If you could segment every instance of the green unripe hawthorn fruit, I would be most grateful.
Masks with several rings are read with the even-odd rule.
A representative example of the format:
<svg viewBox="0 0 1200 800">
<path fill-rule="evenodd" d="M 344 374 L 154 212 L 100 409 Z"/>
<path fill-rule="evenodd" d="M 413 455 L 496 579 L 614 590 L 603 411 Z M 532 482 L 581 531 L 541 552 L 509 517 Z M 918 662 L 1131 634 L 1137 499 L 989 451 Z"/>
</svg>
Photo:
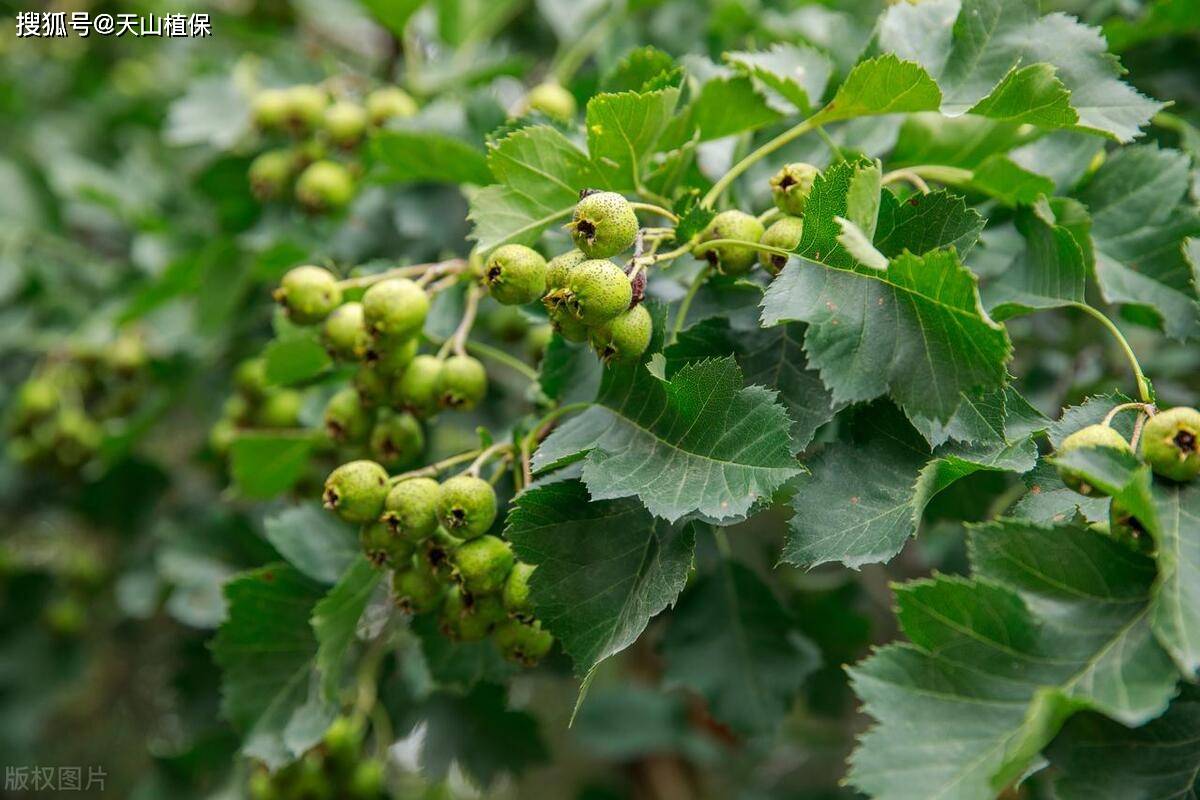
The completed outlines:
<svg viewBox="0 0 1200 800">
<path fill-rule="evenodd" d="M 80 600 L 70 596 L 65 596 L 52 601 L 46 608 L 44 612 L 44 619 L 51 632 L 57 636 L 72 637 L 79 635 L 87 624 L 87 608 Z"/>
<path fill-rule="evenodd" d="M 56 458 L 66 466 L 80 465 L 95 455 L 103 439 L 103 433 L 99 425 L 94 421 L 81 409 L 63 408 L 55 419 L 55 434 L 53 440 Z"/>
<path fill-rule="evenodd" d="M 359 361 L 364 358 L 370 343 L 370 336 L 366 326 L 363 305 L 357 302 L 347 302 L 334 309 L 325 320 L 322 330 L 322 339 L 325 347 L 332 357 L 345 360 Z"/>
<path fill-rule="evenodd" d="M 241 395 L 250 400 L 257 400 L 262 398 L 268 386 L 265 359 L 256 357 L 240 362 L 234 371 L 234 386 Z"/>
<path fill-rule="evenodd" d="M 522 245 L 512 244 L 501 246 L 492 252 L 484 266 L 484 282 L 491 296 L 500 303 L 507 305 L 523 305 L 539 298 L 545 293 L 547 265 L 543 257 L 533 249 Z"/>
<path fill-rule="evenodd" d="M 237 428 L 232 420 L 222 419 L 214 423 L 209 433 L 208 444 L 213 453 L 223 457 L 227 454 L 237 436 Z"/>
<path fill-rule="evenodd" d="M 251 420 L 254 406 L 246 397 L 240 394 L 235 394 L 225 399 L 222 408 L 222 417 L 238 425 L 247 425 Z"/>
<path fill-rule="evenodd" d="M 330 774 L 327 773 L 323 751 L 315 748 L 306 753 L 303 758 L 296 766 L 295 781 L 290 788 L 289 797 L 300 798 L 307 800 L 336 800 Z"/>
<path fill-rule="evenodd" d="M 323 495 L 324 505 L 347 521 L 357 523 L 373 522 L 380 516 L 388 490 L 388 478 L 386 470 L 376 462 L 367 460 L 357 460 L 343 464 L 335 469 L 326 480 Z"/>
<path fill-rule="evenodd" d="M 391 278 L 372 285 L 363 295 L 362 302 L 366 323 L 369 331 L 376 337 L 410 337 L 420 332 L 429 309 L 429 298 L 425 291 L 413 281 L 405 278 Z"/>
<path fill-rule="evenodd" d="M 248 169 L 248 177 L 253 195 L 260 201 L 276 200 L 283 197 L 294 172 L 296 161 L 294 154 L 287 149 L 277 149 L 262 153 L 253 160 Z"/>
<path fill-rule="evenodd" d="M 361 723 L 356 722 L 348 716 L 338 716 L 328 727 L 322 739 L 327 759 L 340 765 L 349 766 L 358 760 L 364 732 Z"/>
<path fill-rule="evenodd" d="M 525 99 L 525 105 L 528 109 L 541 112 L 547 116 L 561 121 L 568 122 L 574 118 L 577 108 L 576 98 L 566 89 L 556 82 L 545 82 L 530 89 Z"/>
<path fill-rule="evenodd" d="M 303 207 L 312 212 L 321 212 L 339 209 L 347 205 L 353 197 L 355 190 L 354 179 L 345 167 L 333 161 L 319 160 L 306 167 L 297 180 L 295 189 L 296 197 Z"/>
<path fill-rule="evenodd" d="M 800 217 L 785 216 L 771 224 L 766 230 L 759 241 L 762 244 L 791 251 L 799 244 L 803 229 L 803 221 Z M 764 252 L 760 252 L 758 256 L 760 264 L 769 272 L 774 275 L 779 273 L 787 263 L 788 257 L 782 255 Z"/>
<path fill-rule="evenodd" d="M 590 331 L 586 324 L 575 318 L 565 306 L 559 306 L 549 310 L 549 316 L 552 330 L 556 332 L 567 341 L 578 343 L 588 341 Z"/>
<path fill-rule="evenodd" d="M 549 290 L 566 288 L 569 276 L 574 267 L 588 259 L 580 249 L 574 249 L 555 257 L 547 263 L 546 278 L 546 285 Z"/>
<path fill-rule="evenodd" d="M 1117 499 L 1113 499 L 1110 505 L 1109 532 L 1113 538 L 1140 552 L 1149 552 L 1153 547 L 1153 542 L 1148 531 L 1138 518 Z"/>
<path fill-rule="evenodd" d="M 17 425 L 26 425 L 49 416 L 58 406 L 59 390 L 53 381 L 43 376 L 35 376 L 26 380 L 18 391 L 12 413 Z"/>
<path fill-rule="evenodd" d="M 366 109 L 370 123 L 374 126 L 381 126 L 391 119 L 399 119 L 411 117 L 417 114 L 418 110 L 417 104 L 408 93 L 397 87 L 384 87 L 373 91 L 366 97 Z"/>
<path fill-rule="evenodd" d="M 519 308 L 512 306 L 502 306 L 490 311 L 486 318 L 486 322 L 489 333 L 498 339 L 510 344 L 523 340 L 528 332 L 530 324 L 526 316 Z"/>
<path fill-rule="evenodd" d="M 267 391 L 257 412 L 257 419 L 259 424 L 267 428 L 291 428 L 297 426 L 304 396 L 297 390 L 283 388 L 272 388 Z"/>
<path fill-rule="evenodd" d="M 326 432 L 333 441 L 346 444 L 356 444 L 365 442 L 373 424 L 373 415 L 363 404 L 357 391 L 349 386 L 332 395 L 326 405 L 323 419 Z"/>
<path fill-rule="evenodd" d="M 488 384 L 486 370 L 481 362 L 470 356 L 455 355 L 448 358 L 443 362 L 439 376 L 438 395 L 440 405 L 444 408 L 459 410 L 471 410 L 486 396 Z"/>
<path fill-rule="evenodd" d="M 497 515 L 497 504 L 495 492 L 488 482 L 478 477 L 461 474 L 447 480 L 440 486 L 437 503 L 437 517 L 446 530 L 457 536 L 468 539 L 483 535 L 490 529 Z"/>
<path fill-rule="evenodd" d="M 815 166 L 805 163 L 792 163 L 784 166 L 769 180 L 774 200 L 777 207 L 786 214 L 794 216 L 803 215 L 813 183 L 819 173 Z"/>
<path fill-rule="evenodd" d="M 527 621 L 533 619 L 533 609 L 530 597 L 529 580 L 537 565 L 516 561 L 506 580 L 502 592 L 502 600 L 507 612 L 515 618 Z"/>
<path fill-rule="evenodd" d="M 632 300 L 632 288 L 629 278 L 621 268 L 607 260 L 591 259 L 578 265 L 571 271 L 564 297 L 566 307 L 574 317 L 589 326 L 598 325 L 614 318 L 628 309 Z"/>
<path fill-rule="evenodd" d="M 350 777 L 348 789 L 350 797 L 354 800 L 378 800 L 383 794 L 385 787 L 385 766 L 379 759 L 367 759 L 356 764 Z"/>
<path fill-rule="evenodd" d="M 444 597 L 440 614 L 441 630 L 449 638 L 456 641 L 478 641 L 484 639 L 498 623 L 506 618 L 505 610 L 496 596 L 474 596 L 458 584 L 448 589 Z"/>
<path fill-rule="evenodd" d="M 404 611 L 414 614 L 426 613 L 437 608 L 444 590 L 444 585 L 435 573 L 423 559 L 415 558 L 407 568 L 395 570 L 392 580 L 392 594 L 395 602 Z"/>
<path fill-rule="evenodd" d="M 401 375 L 417 354 L 419 347 L 419 340 L 415 337 L 385 337 L 374 339 L 369 345 L 365 355 L 365 361 L 371 369 L 386 377 L 395 378 Z"/>
<path fill-rule="evenodd" d="M 329 271 L 318 266 L 306 265 L 291 269 L 283 277 L 272 297 L 284 308 L 289 319 L 298 324 L 305 325 L 317 323 L 327 318 L 330 313 L 342 303 L 343 294 L 336 277 Z"/>
<path fill-rule="evenodd" d="M 423 452 L 425 445 L 425 436 L 419 422 L 408 412 L 383 414 L 373 428 L 369 442 L 371 453 L 383 463 L 390 465 L 400 465 L 412 462 Z"/>
<path fill-rule="evenodd" d="M 453 566 L 449 558 L 452 552 L 464 543 L 463 539 L 448 532 L 443 528 L 439 526 L 432 535 L 423 542 L 421 555 L 426 565 L 436 573 L 442 580 L 449 580 L 452 575 Z"/>
<path fill-rule="evenodd" d="M 1140 454 L 1156 474 L 1180 482 L 1190 481 L 1200 473 L 1200 411 L 1186 407 L 1176 407 L 1156 414 L 1145 423 L 1140 441 Z"/>
<path fill-rule="evenodd" d="M 438 391 L 443 364 L 441 360 L 432 355 L 422 354 L 414 357 L 397 382 L 394 391 L 398 405 L 419 416 L 429 416 L 437 410 L 439 403 Z"/>
<path fill-rule="evenodd" d="M 117 373 L 124 376 L 130 376 L 145 367 L 148 360 L 146 346 L 142 338 L 135 333 L 127 331 L 118 336 L 102 353 L 102 357 L 104 364 Z"/>
<path fill-rule="evenodd" d="M 339 101 L 327 108 L 324 114 L 323 124 L 324 130 L 330 141 L 339 147 L 348 148 L 357 144 L 362 138 L 367 126 L 368 120 L 367 113 L 363 107 L 350 101 Z"/>
<path fill-rule="evenodd" d="M 403 566 L 409 564 L 415 552 L 415 544 L 397 535 L 385 522 L 377 521 L 363 526 L 360 531 L 360 547 L 370 562 L 376 566 Z"/>
<path fill-rule="evenodd" d="M 505 541 L 492 535 L 483 535 L 469 540 L 457 548 L 451 555 L 455 578 L 473 595 L 480 596 L 497 592 L 502 589 L 515 561 L 510 545 Z"/>
<path fill-rule="evenodd" d="M 1059 455 L 1064 455 L 1074 450 L 1083 448 L 1106 447 L 1132 453 L 1130 445 L 1119 432 L 1105 425 L 1093 424 L 1071 434 L 1063 440 L 1057 451 Z M 1057 470 L 1064 483 L 1074 491 L 1087 496 L 1101 494 L 1095 487 L 1091 486 L 1080 472 L 1062 464 L 1057 464 Z"/>
<path fill-rule="evenodd" d="M 553 325 L 543 324 L 531 327 L 525 338 L 525 345 L 529 355 L 535 362 L 541 360 L 549 343 L 554 331 Z"/>
<path fill-rule="evenodd" d="M 758 243 L 764 232 L 763 225 L 756 217 L 739 210 L 727 210 L 716 215 L 708 224 L 701 235 L 701 242 L 694 247 L 693 253 L 696 257 L 708 261 L 711 266 L 724 274 L 732 275 L 743 274 L 752 268 L 756 260 L 757 252 L 749 246 L 730 244 L 710 246 L 704 242 L 720 239 L 733 239 Z"/>
<path fill-rule="evenodd" d="M 627 199 L 616 192 L 597 192 L 583 197 L 575 207 L 572 220 L 567 227 L 577 248 L 591 259 L 606 259 L 623 251 L 633 244 L 637 236 L 638 222 L 635 212 Z"/>
<path fill-rule="evenodd" d="M 644 305 L 639 304 L 621 314 L 614 319 L 593 328 L 590 335 L 591 344 L 600 358 L 606 363 L 636 360 L 649 346 L 653 327 L 650 314 Z"/>
<path fill-rule="evenodd" d="M 356 370 L 352 380 L 352 386 L 358 394 L 361 401 L 365 406 L 378 406 L 386 401 L 391 391 L 391 386 L 388 377 L 364 364 Z"/>
<path fill-rule="evenodd" d="M 542 628 L 539 622 L 528 623 L 513 619 L 499 624 L 493 632 L 493 639 L 501 653 L 507 659 L 527 667 L 534 666 L 549 653 L 553 645 L 553 636 Z"/>
<path fill-rule="evenodd" d="M 297 85 L 285 90 L 286 122 L 293 133 L 298 135 L 314 130 L 321 124 L 329 99 L 327 93 L 320 87 L 309 85 Z"/>
<path fill-rule="evenodd" d="M 251 774 L 248 784 L 248 793 L 251 800 L 279 800 L 279 795 L 275 788 L 274 781 L 270 773 L 264 770 L 257 770 Z"/>
<path fill-rule="evenodd" d="M 256 128 L 263 131 L 275 131 L 283 128 L 290 110 L 287 90 L 267 88 L 259 91 L 254 95 L 251 105 L 251 117 Z"/>
<path fill-rule="evenodd" d="M 395 533 L 406 540 L 414 543 L 423 541 L 431 536 L 438 527 L 437 504 L 439 493 L 439 486 L 436 480 L 424 476 L 400 481 L 391 488 L 385 500 L 384 509 L 381 519 Z"/>
</svg>

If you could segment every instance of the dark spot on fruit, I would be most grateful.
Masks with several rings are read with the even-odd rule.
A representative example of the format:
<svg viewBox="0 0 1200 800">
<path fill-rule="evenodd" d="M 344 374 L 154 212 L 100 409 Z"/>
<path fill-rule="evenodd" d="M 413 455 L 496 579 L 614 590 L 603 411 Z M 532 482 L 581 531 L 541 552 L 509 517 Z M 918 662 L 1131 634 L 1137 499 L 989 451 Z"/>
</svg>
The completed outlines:
<svg viewBox="0 0 1200 800">
<path fill-rule="evenodd" d="M 579 220 L 576 224 L 576 230 L 590 242 L 595 239 L 596 229 L 594 224 L 587 220 Z"/>
<path fill-rule="evenodd" d="M 397 534 L 400 532 L 400 521 L 398 515 L 392 511 L 387 511 L 382 516 L 382 520 L 391 532 Z"/>
<path fill-rule="evenodd" d="M 323 496 L 324 503 L 327 508 L 336 508 L 340 499 L 338 492 L 334 488 L 329 488 L 324 491 Z"/>
<path fill-rule="evenodd" d="M 265 571 L 262 575 L 263 580 L 269 583 L 274 582 L 275 576 L 272 571 Z"/>
<path fill-rule="evenodd" d="M 326 422 L 326 429 L 331 438 L 338 441 L 344 440 L 345 435 L 345 429 L 340 423 L 333 421 Z"/>
<path fill-rule="evenodd" d="M 500 276 L 502 271 L 500 265 L 492 265 L 487 271 L 486 278 L 489 283 L 494 283 Z"/>
<path fill-rule="evenodd" d="M 779 183 L 779 188 L 785 191 L 797 183 L 795 180 L 790 174 L 785 174 Z"/>
<path fill-rule="evenodd" d="M 1197 446 L 1196 437 L 1193 432 L 1186 430 L 1182 430 L 1177 433 L 1173 439 L 1175 446 L 1182 452 L 1188 454 L 1196 452 Z"/>
<path fill-rule="evenodd" d="M 383 565 L 386 559 L 385 553 L 381 550 L 374 550 L 367 554 L 368 559 L 373 565 L 378 567 Z"/>
<path fill-rule="evenodd" d="M 460 521 L 465 521 L 466 517 L 466 513 L 464 509 L 460 508 L 451 509 L 451 515 L 455 520 Z"/>
<path fill-rule="evenodd" d="M 786 264 L 787 258 L 781 255 L 775 254 L 770 257 L 771 264 L 778 270 L 782 269 Z"/>
<path fill-rule="evenodd" d="M 711 266 L 715 268 L 719 266 L 719 259 L 718 255 L 714 249 L 709 249 L 704 254 L 704 258 Z"/>
</svg>

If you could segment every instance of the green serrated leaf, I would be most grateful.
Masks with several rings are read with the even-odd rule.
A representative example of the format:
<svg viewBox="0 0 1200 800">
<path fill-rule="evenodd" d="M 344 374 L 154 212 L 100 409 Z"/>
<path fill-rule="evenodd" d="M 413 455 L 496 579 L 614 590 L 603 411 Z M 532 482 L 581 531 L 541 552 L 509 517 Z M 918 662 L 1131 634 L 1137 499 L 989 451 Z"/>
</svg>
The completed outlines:
<svg viewBox="0 0 1200 800">
<path fill-rule="evenodd" d="M 434 182 L 483 185 L 493 182 L 487 155 L 477 148 L 459 139 L 433 131 L 409 130 L 384 130 L 373 134 L 369 143 L 370 175 L 373 180 L 382 183 Z"/>
<path fill-rule="evenodd" d="M 231 473 L 234 483 L 242 494 L 250 498 L 271 498 L 291 488 L 304 475 L 314 444 L 312 437 L 308 433 L 298 434 L 240 433 L 230 448 Z"/>
<path fill-rule="evenodd" d="M 305 330 L 290 334 L 285 338 L 278 338 L 269 343 L 263 351 L 263 356 L 266 360 L 266 370 L 267 380 L 273 384 L 287 386 L 302 383 L 319 375 L 333 363 L 316 332 Z"/>
<path fill-rule="evenodd" d="M 343 575 L 359 552 L 356 534 L 352 527 L 315 504 L 304 504 L 285 509 L 263 520 L 265 537 L 289 563 L 310 578 L 325 584 L 333 584 Z"/>
<path fill-rule="evenodd" d="M 658 81 L 676 69 L 674 58 L 667 53 L 652 46 L 645 46 L 631 51 L 621 59 L 603 79 L 602 88 L 604 92 L 646 91 L 650 88 L 646 85 L 653 81 Z"/>
<path fill-rule="evenodd" d="M 1082 252 L 1075 238 L 1069 230 L 1056 224 L 1048 205 L 1018 209 L 1016 224 L 1025 241 L 1025 248 L 1011 263 L 1004 273 L 984 288 L 983 297 L 993 319 L 1002 320 L 1037 310 L 1064 306 L 1086 302 L 1087 266 Z"/>
<path fill-rule="evenodd" d="M 477 785 L 486 789 L 502 774 L 514 775 L 547 759 L 549 754 L 540 734 L 536 719 L 527 712 L 508 709 L 505 689 L 493 684 L 481 684 L 465 695 L 439 693 L 430 698 L 421 709 L 426 723 L 419 761 L 424 773 L 437 780 L 445 779 L 454 763 Z"/>
<path fill-rule="evenodd" d="M 971 108 L 968 113 L 975 114 L 1015 124 L 1029 124 L 1048 129 L 1074 126 L 1078 121 L 1078 115 L 1070 105 L 1070 93 L 1057 77 L 1055 66 L 1045 63 L 1013 67 L 990 93 Z"/>
<path fill-rule="evenodd" d="M 413 619 L 411 627 L 420 639 L 421 647 L 430 675 L 439 687 L 466 693 L 479 684 L 487 682 L 502 684 L 517 672 L 517 667 L 503 658 L 491 639 L 473 642 L 455 642 L 448 638 L 440 629 L 436 615 L 426 614 Z"/>
<path fill-rule="evenodd" d="M 825 125 L 831 122 L 866 116 L 938 110 L 942 97 L 941 91 L 925 69 L 914 61 L 904 61 L 892 54 L 885 54 L 857 64 L 838 89 L 833 99 L 811 119 L 813 124 Z"/>
<path fill-rule="evenodd" d="M 352 562 L 330 592 L 314 606 L 311 622 L 318 645 L 315 664 L 321 679 L 321 688 L 324 698 L 331 703 L 337 702 L 349 649 L 355 640 L 357 625 L 369 600 L 385 574 L 373 566 L 360 553 Z"/>
<path fill-rule="evenodd" d="M 1200 675 L 1200 488 L 1195 484 L 1181 484 L 1157 482 L 1152 491 L 1156 522 L 1150 531 L 1155 541 L 1158 569 L 1152 625 L 1159 640 L 1175 661 L 1181 672 L 1190 680 L 1195 681 Z"/>
<path fill-rule="evenodd" d="M 817 50 L 803 45 L 786 43 L 777 43 L 767 50 L 752 52 L 731 52 L 724 55 L 725 61 L 751 78 L 775 110 L 785 114 L 805 112 L 819 103 L 823 95 L 832 70 L 831 62 Z"/>
<path fill-rule="evenodd" d="M 628 92 L 595 95 L 587 102 L 586 121 L 589 153 L 592 159 L 605 174 L 610 188 L 625 191 L 639 190 L 647 158 L 654 149 L 670 121 L 679 97 L 679 89 L 669 88 L 645 93 Z"/>
<path fill-rule="evenodd" d="M 933 250 L 953 247 L 964 259 L 975 245 L 986 221 L 975 209 L 968 207 L 962 197 L 951 194 L 944 190 L 938 190 L 922 195 L 913 195 L 902 200 L 890 191 L 882 192 L 873 246 L 890 259 L 907 250 L 919 256 Z"/>
</svg>

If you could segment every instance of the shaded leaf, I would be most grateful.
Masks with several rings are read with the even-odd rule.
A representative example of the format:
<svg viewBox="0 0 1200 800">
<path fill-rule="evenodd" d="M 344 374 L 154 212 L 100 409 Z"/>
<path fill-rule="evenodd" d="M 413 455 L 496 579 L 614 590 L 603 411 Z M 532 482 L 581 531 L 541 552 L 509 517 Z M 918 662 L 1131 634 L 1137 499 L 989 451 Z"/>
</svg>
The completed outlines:
<svg viewBox="0 0 1200 800">
<path fill-rule="evenodd" d="M 265 537 L 287 561 L 311 579 L 327 584 L 333 584 L 344 574 L 359 553 L 357 538 L 352 527 L 315 504 L 305 504 L 288 508 L 264 519 Z"/>
<path fill-rule="evenodd" d="M 314 606 L 311 621 L 318 645 L 316 656 L 316 668 L 320 676 L 322 692 L 326 700 L 336 704 L 349 651 L 356 638 L 357 625 L 369 600 L 385 574 L 371 564 L 360 554 L 352 562 L 333 589 Z"/>
</svg>

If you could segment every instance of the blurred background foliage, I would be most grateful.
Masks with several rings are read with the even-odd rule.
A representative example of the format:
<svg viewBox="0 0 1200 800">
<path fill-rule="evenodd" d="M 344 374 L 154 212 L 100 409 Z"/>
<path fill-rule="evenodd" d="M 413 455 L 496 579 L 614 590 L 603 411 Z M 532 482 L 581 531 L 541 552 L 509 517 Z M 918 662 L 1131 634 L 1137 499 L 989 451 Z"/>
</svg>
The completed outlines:
<svg viewBox="0 0 1200 800">
<path fill-rule="evenodd" d="M 185 11 L 211 14 L 212 37 L 16 39 L 13 15 L 33 8 L 4 1 L 0 15 L 0 408 L 35 372 L 75 370 L 96 440 L 88 456 L 27 464 L 10 448 L 0 464 L 0 752 L 4 765 L 103 765 L 109 796 L 136 798 L 239 797 L 243 780 L 236 735 L 219 714 L 219 675 L 206 644 L 226 612 L 221 587 L 230 575 L 278 559 L 261 521 L 283 503 L 239 497 L 206 442 L 240 360 L 258 351 L 274 330 L 269 288 L 295 262 L 362 264 L 378 259 L 418 262 L 467 252 L 466 200 L 457 186 L 391 181 L 371 171 L 348 213 L 324 218 L 254 201 L 245 174 L 259 147 L 249 122 L 249 98 L 259 86 L 326 81 L 398 82 L 422 102 L 412 128 L 439 131 L 477 146 L 501 125 L 527 88 L 549 74 L 569 75 L 572 93 L 586 99 L 612 65 L 636 46 L 654 45 L 702 72 L 726 51 L 801 40 L 826 52 L 843 75 L 867 42 L 882 4 L 879 0 L 442 0 L 195 0 Z M 840 667 L 895 634 L 887 581 L 963 566 L 961 522 L 980 512 L 965 501 L 998 477 L 984 472 L 938 497 L 926 515 L 924 535 L 887 568 L 775 570 L 772 580 L 787 612 L 818 649 L 801 698 L 776 739 L 743 738 L 714 721 L 688 692 L 663 691 L 655 625 L 637 646 L 604 666 L 572 729 L 566 728 L 576 686 L 565 663 L 514 680 L 509 701 L 522 716 L 509 718 L 483 685 L 464 695 L 427 696 L 423 779 L 403 724 L 421 686 L 416 654 L 399 652 L 395 681 L 383 687 L 415 796 L 477 796 L 451 759 L 468 751 L 476 776 L 511 766 L 514 736 L 530 769 L 491 788 L 496 797 L 654 797 L 829 798 L 849 795 L 837 785 L 854 736 L 864 728 Z M 1140 91 L 1176 102 L 1147 136 L 1200 156 L 1200 65 L 1196 3 L 1117 0 L 1060 5 L 1105 30 Z M 1109 386 L 1122 370 L 1082 316 L 1036 315 L 1010 324 L 1026 394 L 1047 414 Z M 1134 342 L 1165 401 L 1195 396 L 1200 351 L 1147 334 Z M 835 128 L 840 145 L 876 156 L 894 146 L 901 122 L 885 116 Z M 732 538 L 744 561 L 770 568 L 778 551 L 778 519 L 738 528 Z M 161 14 L 180 10 L 173 3 L 63 3 L 63 10 Z M 822 164 L 829 155 L 815 139 L 787 155 Z M 480 419 L 464 418 L 440 436 L 469 438 Z M 140 353 L 130 371 L 113 355 L 130 340 Z M 700 159 L 728 160 L 718 141 Z M 498 715 L 472 726 L 471 713 Z"/>
</svg>

